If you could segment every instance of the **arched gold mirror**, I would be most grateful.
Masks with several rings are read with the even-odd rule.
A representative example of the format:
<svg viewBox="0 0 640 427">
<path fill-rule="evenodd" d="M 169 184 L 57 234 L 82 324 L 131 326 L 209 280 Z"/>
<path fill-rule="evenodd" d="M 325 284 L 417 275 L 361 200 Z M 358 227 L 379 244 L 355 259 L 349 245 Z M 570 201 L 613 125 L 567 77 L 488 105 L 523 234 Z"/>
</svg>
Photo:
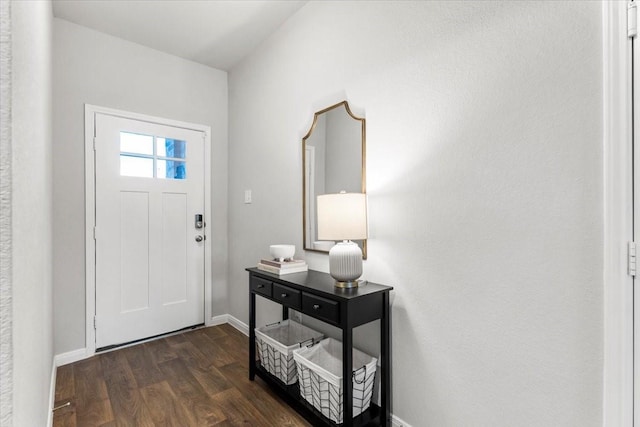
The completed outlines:
<svg viewBox="0 0 640 427">
<path fill-rule="evenodd" d="M 315 113 L 311 128 L 302 140 L 303 148 L 303 246 L 305 250 L 320 252 L 328 252 L 335 242 L 329 241 L 320 241 L 317 237 L 317 212 L 316 203 L 318 195 L 343 192 L 366 193 L 365 172 L 366 133 L 365 120 L 353 114 L 347 102 L 343 101 Z M 362 250 L 364 259 L 368 258 L 366 240 L 356 241 Z"/>
</svg>

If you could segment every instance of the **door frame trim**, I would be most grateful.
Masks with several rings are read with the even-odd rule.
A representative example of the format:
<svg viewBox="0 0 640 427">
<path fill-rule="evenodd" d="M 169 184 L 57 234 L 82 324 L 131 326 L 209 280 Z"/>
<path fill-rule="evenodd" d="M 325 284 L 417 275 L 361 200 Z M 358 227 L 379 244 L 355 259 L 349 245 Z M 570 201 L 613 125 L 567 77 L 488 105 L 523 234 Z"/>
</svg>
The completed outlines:
<svg viewBox="0 0 640 427">
<path fill-rule="evenodd" d="M 95 261 L 96 245 L 93 236 L 93 230 L 95 226 L 95 175 L 94 134 L 96 114 L 102 114 L 187 129 L 204 133 L 204 219 L 209 225 L 204 229 L 207 237 L 204 242 L 205 253 L 204 258 L 204 323 L 208 324 L 212 316 L 212 264 L 206 261 L 211 258 L 212 250 L 212 237 L 211 233 L 213 221 L 210 217 L 212 211 L 211 194 L 211 126 L 202 125 L 152 116 L 88 104 L 85 104 L 85 238 L 85 292 L 86 296 L 85 309 L 86 316 L 85 329 L 85 335 L 86 357 L 94 356 L 96 348 L 96 334 L 94 330 L 96 270 Z"/>
<path fill-rule="evenodd" d="M 627 274 L 627 243 L 633 238 L 632 217 L 633 196 L 631 113 L 631 98 L 629 94 L 631 85 L 631 44 L 627 37 L 627 2 L 612 2 L 602 1 L 603 103 L 603 200 L 604 204 L 603 303 L 603 415 L 602 424 L 606 427 L 633 427 L 633 290 L 633 278 Z"/>
</svg>

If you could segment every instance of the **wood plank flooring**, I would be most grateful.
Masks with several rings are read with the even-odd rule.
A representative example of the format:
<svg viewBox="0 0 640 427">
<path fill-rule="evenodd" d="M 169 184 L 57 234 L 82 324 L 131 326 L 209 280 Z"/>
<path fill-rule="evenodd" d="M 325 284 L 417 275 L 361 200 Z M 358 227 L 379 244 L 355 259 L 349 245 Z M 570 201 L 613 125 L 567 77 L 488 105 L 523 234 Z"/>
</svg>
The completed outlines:
<svg viewBox="0 0 640 427">
<path fill-rule="evenodd" d="M 57 368 L 55 407 L 72 402 L 54 412 L 54 427 L 135 426 L 215 426 L 219 427 L 238 426 L 311 426 L 303 418 L 277 397 L 263 381 L 258 378 L 252 382 L 248 379 L 248 337 L 226 324 L 218 326 L 198 329 L 98 355 L 91 358 Z"/>
</svg>

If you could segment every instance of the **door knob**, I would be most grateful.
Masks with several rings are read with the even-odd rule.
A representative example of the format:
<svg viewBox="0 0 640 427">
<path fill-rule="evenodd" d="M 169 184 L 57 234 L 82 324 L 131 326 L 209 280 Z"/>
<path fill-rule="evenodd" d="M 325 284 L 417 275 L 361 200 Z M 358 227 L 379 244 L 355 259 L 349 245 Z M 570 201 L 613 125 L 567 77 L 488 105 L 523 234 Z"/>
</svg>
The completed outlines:
<svg viewBox="0 0 640 427">
<path fill-rule="evenodd" d="M 198 234 L 195 238 L 196 243 L 197 242 L 201 242 L 203 240 L 203 236 L 199 235 Z"/>
</svg>

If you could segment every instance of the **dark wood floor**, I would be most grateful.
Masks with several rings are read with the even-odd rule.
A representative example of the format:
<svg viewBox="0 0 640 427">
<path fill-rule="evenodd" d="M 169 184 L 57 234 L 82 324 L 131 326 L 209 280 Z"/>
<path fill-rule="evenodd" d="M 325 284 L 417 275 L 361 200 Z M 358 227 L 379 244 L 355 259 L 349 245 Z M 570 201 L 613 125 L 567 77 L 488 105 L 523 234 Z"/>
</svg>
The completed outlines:
<svg viewBox="0 0 640 427">
<path fill-rule="evenodd" d="M 73 426 L 81 427 L 110 426 L 309 426 L 309 424 L 283 402 L 258 377 L 254 382 L 248 381 L 248 338 L 229 324 L 199 329 L 98 355 L 91 358 L 58 368 L 55 395 L 56 407 L 71 401 L 71 404 L 54 412 L 54 427 Z"/>
</svg>

